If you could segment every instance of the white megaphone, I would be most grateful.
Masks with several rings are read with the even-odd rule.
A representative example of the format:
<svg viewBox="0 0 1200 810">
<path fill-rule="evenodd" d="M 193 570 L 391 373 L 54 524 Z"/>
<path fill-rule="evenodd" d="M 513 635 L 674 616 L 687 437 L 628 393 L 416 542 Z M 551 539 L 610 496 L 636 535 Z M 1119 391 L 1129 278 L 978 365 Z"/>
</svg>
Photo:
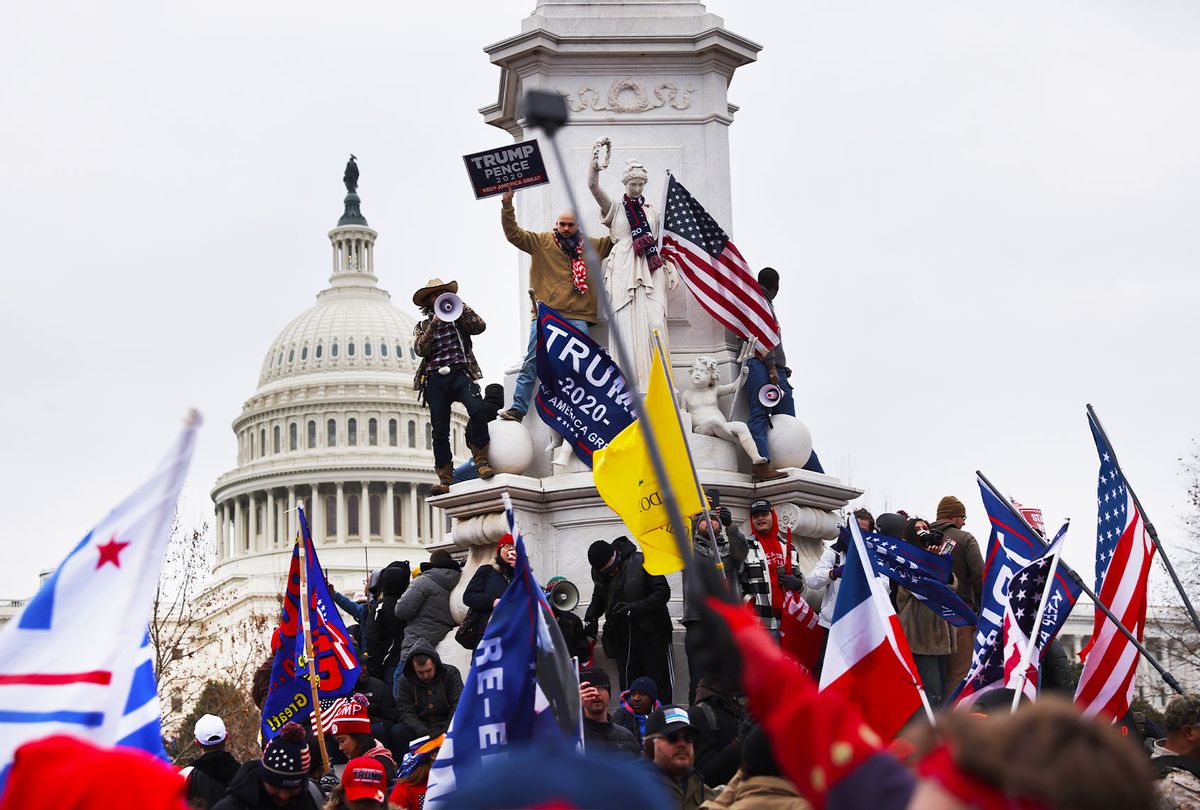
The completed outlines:
<svg viewBox="0 0 1200 810">
<path fill-rule="evenodd" d="M 449 292 L 445 292 L 438 296 L 435 300 L 433 307 L 433 311 L 436 318 L 445 322 L 454 322 L 461 316 L 463 309 L 463 303 L 460 297 L 453 293 Z"/>
<path fill-rule="evenodd" d="M 780 386 L 768 383 L 760 387 L 758 394 L 758 399 L 761 405 L 770 409 L 779 405 L 783 399 L 784 393 Z"/>
<path fill-rule="evenodd" d="M 560 576 L 555 576 L 548 581 L 545 589 L 549 601 L 556 608 L 563 611 L 571 611 L 578 605 L 580 595 L 578 588 L 571 582 Z"/>
</svg>

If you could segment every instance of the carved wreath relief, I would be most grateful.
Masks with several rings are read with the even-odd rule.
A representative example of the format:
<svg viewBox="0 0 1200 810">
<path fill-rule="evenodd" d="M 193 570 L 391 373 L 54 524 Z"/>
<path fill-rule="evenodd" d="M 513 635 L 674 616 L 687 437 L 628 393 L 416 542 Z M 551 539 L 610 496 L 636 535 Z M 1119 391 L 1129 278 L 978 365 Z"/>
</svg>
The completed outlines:
<svg viewBox="0 0 1200 810">
<path fill-rule="evenodd" d="M 690 82 L 680 95 L 677 83 L 663 82 L 653 86 L 653 100 L 646 88 L 650 85 L 629 78 L 613 81 L 606 95 L 602 95 L 593 87 L 584 87 L 574 94 L 555 89 L 566 98 L 570 109 L 574 112 L 589 110 L 600 112 L 607 111 L 618 113 L 640 113 L 668 106 L 677 110 L 687 110 L 691 105 L 691 96 L 695 89 Z"/>
</svg>

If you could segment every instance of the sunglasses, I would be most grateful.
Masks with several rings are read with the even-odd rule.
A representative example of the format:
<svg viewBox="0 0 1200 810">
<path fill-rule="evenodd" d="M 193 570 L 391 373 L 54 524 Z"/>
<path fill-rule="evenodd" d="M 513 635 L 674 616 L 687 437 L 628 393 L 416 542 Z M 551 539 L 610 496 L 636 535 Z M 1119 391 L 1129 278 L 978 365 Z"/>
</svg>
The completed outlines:
<svg viewBox="0 0 1200 810">
<path fill-rule="evenodd" d="M 662 734 L 662 738 L 666 740 L 669 744 L 675 744 L 682 740 L 687 743 L 694 743 L 696 735 L 694 730 L 690 729 L 683 729 Z"/>
</svg>

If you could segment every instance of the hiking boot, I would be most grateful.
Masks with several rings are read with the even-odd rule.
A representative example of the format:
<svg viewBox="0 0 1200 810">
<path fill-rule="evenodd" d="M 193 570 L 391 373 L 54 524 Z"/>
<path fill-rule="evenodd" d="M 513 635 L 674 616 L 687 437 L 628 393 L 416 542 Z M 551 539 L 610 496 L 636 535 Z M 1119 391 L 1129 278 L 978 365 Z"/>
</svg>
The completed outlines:
<svg viewBox="0 0 1200 810">
<path fill-rule="evenodd" d="M 472 454 L 472 459 L 477 472 L 480 478 L 485 480 L 493 478 L 495 473 L 489 462 L 487 454 L 488 446 L 478 447 L 467 445 Z"/>
<path fill-rule="evenodd" d="M 448 494 L 450 487 L 454 482 L 453 473 L 453 464 L 448 464 L 434 469 L 439 479 L 439 483 L 431 487 L 430 494 L 432 496 Z"/>
<path fill-rule="evenodd" d="M 769 459 L 763 461 L 754 463 L 752 467 L 752 482 L 759 483 L 788 477 L 786 473 L 776 470 L 770 466 Z"/>
<path fill-rule="evenodd" d="M 525 413 L 511 408 L 503 411 L 498 414 L 499 418 L 507 421 L 522 422 L 525 415 Z"/>
</svg>

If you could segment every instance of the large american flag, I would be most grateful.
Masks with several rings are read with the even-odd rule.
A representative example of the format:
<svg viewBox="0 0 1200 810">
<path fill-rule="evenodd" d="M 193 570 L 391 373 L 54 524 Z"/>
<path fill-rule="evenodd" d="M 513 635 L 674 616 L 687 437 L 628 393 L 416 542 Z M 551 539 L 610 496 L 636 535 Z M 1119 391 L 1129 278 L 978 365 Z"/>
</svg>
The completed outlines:
<svg viewBox="0 0 1200 810">
<path fill-rule="evenodd" d="M 1143 515 L 1138 511 L 1125 479 L 1093 413 L 1089 410 L 1089 422 L 1100 458 L 1096 555 L 1096 594 L 1140 641 L 1143 637 L 1147 600 L 1147 581 L 1154 550 Z M 1074 700 L 1088 717 L 1102 712 L 1113 719 L 1122 718 L 1129 709 L 1139 654 L 1136 648 L 1097 607 L 1091 641 L 1080 654 L 1084 665 Z"/>
<path fill-rule="evenodd" d="M 724 231 L 691 194 L 672 176 L 668 176 L 661 249 L 662 258 L 671 258 L 678 266 L 688 287 L 706 311 L 726 327 L 744 339 L 757 338 L 759 354 L 764 354 L 780 343 L 778 322 L 750 267 Z"/>
</svg>

